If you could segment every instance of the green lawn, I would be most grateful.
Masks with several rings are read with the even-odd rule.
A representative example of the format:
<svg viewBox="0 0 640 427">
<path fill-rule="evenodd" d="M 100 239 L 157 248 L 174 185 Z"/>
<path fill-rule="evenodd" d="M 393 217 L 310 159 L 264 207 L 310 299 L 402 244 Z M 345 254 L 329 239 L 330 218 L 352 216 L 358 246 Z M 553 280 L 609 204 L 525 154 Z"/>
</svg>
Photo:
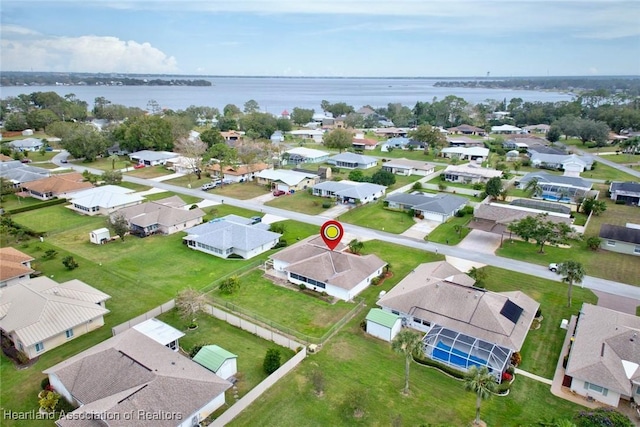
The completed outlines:
<svg viewBox="0 0 640 427">
<path fill-rule="evenodd" d="M 239 380 L 236 384 L 240 398 L 267 377 L 262 365 L 267 349 L 272 348 L 278 348 L 281 353 L 281 362 L 283 363 L 294 355 L 293 351 L 260 338 L 255 335 L 217 319 L 210 315 L 202 314 L 198 315 L 198 329 L 191 331 L 186 328 L 187 322 L 180 318 L 174 309 L 157 317 L 187 334 L 179 340 L 182 349 L 188 352 L 196 345 L 209 345 L 216 344 L 238 356 L 237 363 L 238 373 L 234 376 Z M 227 407 L 235 402 L 230 389 L 226 396 Z"/>
<path fill-rule="evenodd" d="M 600 156 L 604 159 L 620 164 L 640 164 L 640 154 L 634 154 L 618 153 L 620 154 Z"/>
<path fill-rule="evenodd" d="M 77 230 L 78 227 L 88 229 L 86 238 L 88 242 L 88 232 L 93 229 L 106 226 L 106 218 L 101 216 L 93 216 L 83 215 L 64 206 L 67 205 L 57 205 L 41 209 L 34 210 L 14 215 L 11 218 L 17 223 L 23 225 L 37 232 L 43 232 L 51 235 L 64 233 L 69 230 Z"/>
<path fill-rule="evenodd" d="M 470 230 L 467 226 L 472 217 L 469 216 L 462 217 L 453 217 L 433 230 L 425 239 L 432 242 L 452 245 L 456 245 L 469 234 Z M 460 226 L 460 231 L 456 233 L 456 226 Z"/>
<path fill-rule="evenodd" d="M 322 205 L 328 202 L 332 207 L 334 204 L 331 199 L 314 196 L 305 191 L 298 191 L 291 195 L 288 195 L 277 197 L 270 201 L 265 203 L 265 205 L 282 209 L 303 213 L 310 215 L 318 215 L 327 210 Z"/>
<path fill-rule="evenodd" d="M 246 200 L 266 194 L 270 191 L 264 186 L 251 182 L 247 182 L 243 183 L 237 183 L 219 186 L 213 190 L 210 190 L 211 193 L 221 196 L 226 196 L 242 200 Z"/>
<path fill-rule="evenodd" d="M 198 181 L 196 174 L 188 174 L 179 177 L 164 181 L 169 184 L 178 186 L 186 188 L 195 188 L 193 189 L 199 188 L 205 183 L 210 182 L 210 179 L 203 174 L 201 179 Z"/>
<path fill-rule="evenodd" d="M 95 159 L 93 162 L 83 163 L 81 165 L 91 168 L 99 169 L 104 171 L 116 169 L 123 169 L 127 168 L 132 172 L 134 164 L 130 160 L 128 156 L 119 156 L 119 160 L 114 162 L 108 157 L 103 157 Z"/>
<path fill-rule="evenodd" d="M 635 177 L 624 172 L 602 163 L 594 163 L 594 168 L 588 171 L 584 171 L 580 176 L 583 178 L 591 179 L 597 179 L 613 181 L 632 181 L 636 179 Z"/>
<path fill-rule="evenodd" d="M 144 196 L 147 200 L 154 201 L 164 199 L 169 197 L 176 196 L 180 197 L 184 201 L 186 205 L 190 205 L 195 204 L 203 200 L 202 198 L 166 191 L 167 192 L 155 193 Z"/>
<path fill-rule="evenodd" d="M 382 201 L 378 201 L 370 203 L 351 209 L 347 212 L 339 216 L 339 221 L 374 229 L 385 231 L 396 234 L 400 234 L 415 224 L 415 221 L 405 212 L 390 210 L 383 207 Z"/>
<path fill-rule="evenodd" d="M 164 166 L 158 165 L 160 166 L 150 166 L 138 169 L 133 169 L 132 167 L 126 172 L 128 175 L 135 176 L 139 178 L 150 179 L 159 177 L 173 174 L 173 171 L 168 170 Z M 131 163 L 128 164 L 131 165 Z"/>
<path fill-rule="evenodd" d="M 6 210 L 10 210 L 23 207 L 35 205 L 44 202 L 40 200 L 32 197 L 20 197 L 14 194 L 1 195 L 0 202 L 1 200 L 0 206 Z"/>
</svg>

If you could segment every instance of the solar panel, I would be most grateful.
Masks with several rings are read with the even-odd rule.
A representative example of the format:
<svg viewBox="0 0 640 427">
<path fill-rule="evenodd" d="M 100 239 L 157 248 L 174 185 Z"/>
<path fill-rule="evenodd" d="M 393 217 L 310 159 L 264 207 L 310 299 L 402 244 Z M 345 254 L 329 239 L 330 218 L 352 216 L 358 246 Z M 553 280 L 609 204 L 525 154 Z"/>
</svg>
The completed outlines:
<svg viewBox="0 0 640 427">
<path fill-rule="evenodd" d="M 517 322 L 523 311 L 523 308 L 514 303 L 510 300 L 507 300 L 499 313 L 512 322 L 515 323 Z"/>
</svg>

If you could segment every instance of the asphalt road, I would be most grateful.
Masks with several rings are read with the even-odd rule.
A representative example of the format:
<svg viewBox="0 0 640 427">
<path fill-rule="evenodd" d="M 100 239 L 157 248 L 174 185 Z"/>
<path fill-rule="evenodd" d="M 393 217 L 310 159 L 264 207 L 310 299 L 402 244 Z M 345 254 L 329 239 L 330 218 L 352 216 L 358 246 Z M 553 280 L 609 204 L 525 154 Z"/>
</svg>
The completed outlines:
<svg viewBox="0 0 640 427">
<path fill-rule="evenodd" d="M 559 281 L 560 277 L 543 266 L 505 258 L 494 255 L 475 252 L 456 247 L 428 242 L 368 228 L 342 223 L 345 231 L 363 239 L 376 239 L 407 247 L 433 252 L 437 250 L 439 254 L 452 256 L 542 278 Z M 180 194 L 189 195 L 217 202 L 270 214 L 302 222 L 319 226 L 330 218 L 319 216 L 314 216 L 267 206 L 258 203 L 210 194 L 199 189 L 190 189 L 152 180 L 125 175 L 122 180 L 142 185 L 155 187 Z M 633 298 L 640 301 L 640 287 L 586 275 L 579 286 L 624 297 Z M 52 161 L 60 166 L 69 167 L 81 172 L 88 169 L 91 173 L 101 174 L 102 170 L 92 169 L 76 164 L 61 164 L 60 160 L 68 155 L 65 151 L 54 157 Z"/>
</svg>

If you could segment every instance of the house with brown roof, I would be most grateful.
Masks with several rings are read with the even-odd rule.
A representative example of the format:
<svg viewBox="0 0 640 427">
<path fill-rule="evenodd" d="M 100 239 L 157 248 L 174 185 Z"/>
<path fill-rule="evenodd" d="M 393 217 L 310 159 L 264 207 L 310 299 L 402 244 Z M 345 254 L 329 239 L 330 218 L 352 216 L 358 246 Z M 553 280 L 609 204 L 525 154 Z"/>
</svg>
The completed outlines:
<svg viewBox="0 0 640 427">
<path fill-rule="evenodd" d="M 374 150 L 380 141 L 373 139 L 365 138 L 361 135 L 356 135 L 352 140 L 352 145 L 355 150 Z"/>
<path fill-rule="evenodd" d="M 450 165 L 441 173 L 445 176 L 445 181 L 463 183 L 467 184 L 474 183 L 485 183 L 492 178 L 498 177 L 502 177 L 503 172 L 499 170 L 477 166 L 470 164 L 465 164 L 461 165 Z"/>
<path fill-rule="evenodd" d="M 144 237 L 154 234 L 160 234 L 169 235 L 197 225 L 202 223 L 205 213 L 199 208 L 193 209 L 189 209 L 178 195 L 163 199 L 144 203 L 119 209 L 114 215 L 123 215 L 127 221 L 132 234 Z"/>
<path fill-rule="evenodd" d="M 11 247 L 0 248 L 0 288 L 11 286 L 15 284 L 28 281 L 31 274 L 35 272 L 31 267 L 31 261 L 36 260 L 33 257 L 18 250 Z"/>
<path fill-rule="evenodd" d="M 545 219 L 557 223 L 563 222 L 568 225 L 572 225 L 572 220 L 570 216 L 570 210 L 567 212 L 554 212 L 522 206 L 492 203 L 487 204 L 483 203 L 476 206 L 473 220 L 469 222 L 468 227 L 472 229 L 476 229 L 497 234 L 503 234 L 508 231 L 508 226 L 512 223 L 523 219 L 529 216 L 536 216 L 540 214 L 547 214 Z M 559 209 L 565 206 L 558 206 Z"/>
<path fill-rule="evenodd" d="M 48 177 L 41 179 L 24 183 L 21 185 L 22 191 L 28 193 L 29 196 L 42 200 L 47 200 L 55 198 L 69 198 L 73 193 L 95 187 L 91 183 L 85 180 L 81 173 L 73 172 L 74 173 L 52 175 Z"/>
<path fill-rule="evenodd" d="M 104 324 L 103 316 L 109 312 L 105 307 L 105 302 L 110 296 L 79 280 L 74 279 L 63 283 L 58 283 L 44 275 L 33 279 L 0 289 L 0 328 L 4 335 L 8 336 L 18 350 L 22 351 L 31 359 L 65 343 L 70 340 L 100 327 Z"/>
<path fill-rule="evenodd" d="M 409 176 L 413 175 L 426 176 L 435 172 L 435 165 L 427 162 L 405 159 L 407 158 L 400 158 L 398 159 L 391 159 L 387 162 L 382 163 L 382 170 L 388 171 L 394 174 Z"/>
<path fill-rule="evenodd" d="M 467 124 L 463 124 L 458 126 L 447 129 L 448 133 L 452 134 L 465 135 L 470 135 L 485 136 L 486 134 L 485 129 Z"/>
<path fill-rule="evenodd" d="M 165 427 L 186 426 L 196 426 L 225 403 L 225 392 L 232 384 L 190 359 L 174 351 L 132 327 L 44 371 L 55 390 L 78 408 L 55 422 L 58 427 L 66 427 L 103 425 L 102 422 L 78 422 L 84 420 L 98 413 L 113 426 Z"/>
<path fill-rule="evenodd" d="M 640 256 L 640 224 L 627 223 L 626 226 L 622 226 L 609 224 L 602 224 L 599 234 L 601 241 L 600 247 L 605 250 L 625 254 Z"/>
<path fill-rule="evenodd" d="M 286 279 L 291 283 L 304 286 L 319 292 L 324 292 L 336 298 L 349 302 L 370 285 L 372 279 L 381 275 L 387 263 L 372 254 L 361 256 L 337 250 L 330 250 L 321 240 L 319 236 L 312 236 L 269 257 L 274 273 L 278 276 Z"/>
<path fill-rule="evenodd" d="M 474 287 L 475 280 L 445 261 L 421 264 L 378 300 L 377 305 L 384 310 L 400 316 L 405 326 L 427 333 L 423 339 L 423 349 L 427 357 L 465 372 L 470 366 L 486 366 L 498 381 L 508 366 L 513 352 L 520 351 L 539 306 L 536 301 L 519 291 L 497 293 Z"/>
<path fill-rule="evenodd" d="M 273 166 L 265 163 L 255 163 L 248 165 L 243 165 L 223 166 L 221 172 L 221 164 L 216 164 L 210 165 L 207 169 L 211 172 L 213 176 L 220 178 L 228 182 L 238 183 L 242 182 L 253 181 L 256 175 L 262 171 L 268 169 L 273 169 Z"/>
<path fill-rule="evenodd" d="M 622 399 L 640 401 L 640 317 L 616 311 L 600 306 L 584 303 L 577 319 L 568 356 L 565 375 L 569 377 L 571 391 L 610 406 L 617 407 Z"/>
</svg>

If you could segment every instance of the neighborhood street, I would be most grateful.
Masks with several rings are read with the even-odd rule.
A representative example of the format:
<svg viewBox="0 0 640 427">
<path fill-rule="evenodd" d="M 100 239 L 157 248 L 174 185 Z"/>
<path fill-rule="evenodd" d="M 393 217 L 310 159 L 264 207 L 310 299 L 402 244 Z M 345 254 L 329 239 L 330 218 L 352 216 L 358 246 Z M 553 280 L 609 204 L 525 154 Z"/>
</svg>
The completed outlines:
<svg viewBox="0 0 640 427">
<path fill-rule="evenodd" d="M 560 276 L 550 271 L 544 266 L 533 264 L 467 249 L 428 242 L 421 240 L 349 224 L 343 223 L 345 232 L 358 236 L 361 240 L 376 239 L 404 246 L 463 259 L 552 280 L 560 282 Z M 146 186 L 150 186 L 180 194 L 195 196 L 217 203 L 223 203 L 281 217 L 319 226 L 331 218 L 323 216 L 314 216 L 263 205 L 254 201 L 241 200 L 210 194 L 199 189 L 190 189 L 152 180 L 125 175 L 122 180 Z M 640 287 L 590 276 L 585 276 L 583 281 L 579 286 L 623 297 L 637 299 L 640 306 Z M 100 175 L 102 171 L 85 167 L 75 164 L 60 164 L 60 160 L 68 155 L 64 152 L 54 157 L 53 162 L 61 166 L 70 167 L 80 172 L 87 170 Z"/>
</svg>

